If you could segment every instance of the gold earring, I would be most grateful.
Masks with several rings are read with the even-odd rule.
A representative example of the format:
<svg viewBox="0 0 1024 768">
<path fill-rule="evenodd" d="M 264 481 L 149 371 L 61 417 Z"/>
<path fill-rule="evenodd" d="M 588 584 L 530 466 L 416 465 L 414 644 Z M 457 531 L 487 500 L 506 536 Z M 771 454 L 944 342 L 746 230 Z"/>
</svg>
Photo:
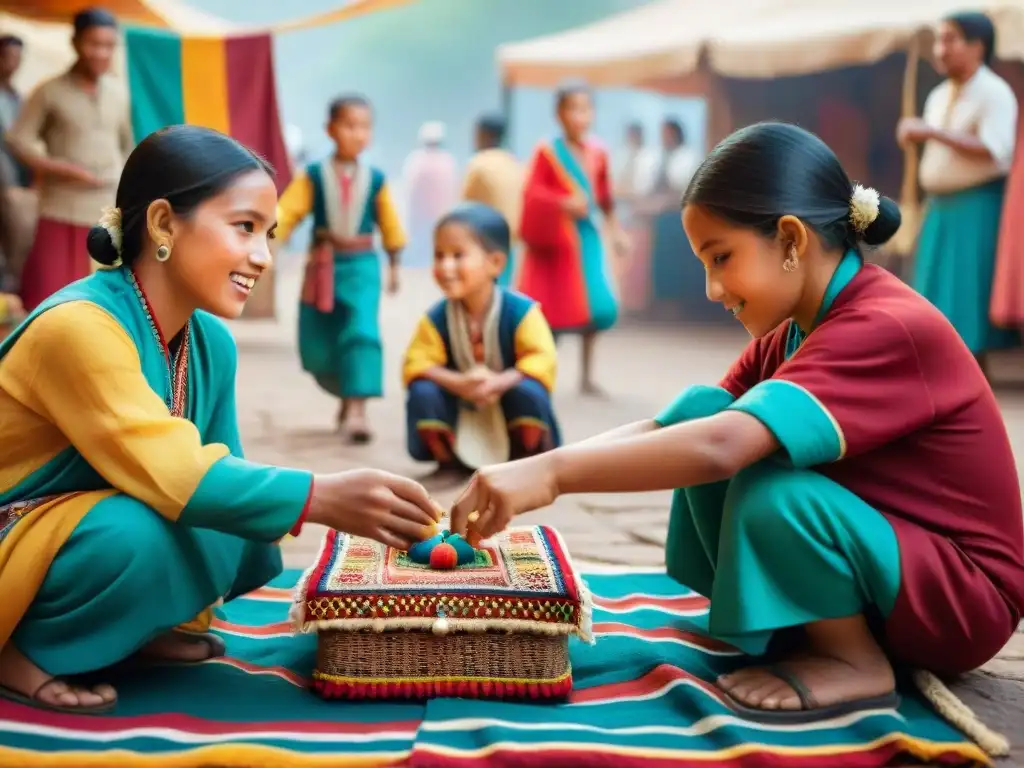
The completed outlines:
<svg viewBox="0 0 1024 768">
<path fill-rule="evenodd" d="M 162 262 L 166 262 L 170 258 L 171 254 L 171 250 L 169 246 L 165 245 L 160 245 L 156 251 L 155 257 L 158 261 Z"/>
<path fill-rule="evenodd" d="M 791 246 L 787 257 L 784 261 L 782 266 L 785 272 L 793 272 L 797 270 L 799 266 L 795 246 Z"/>
</svg>

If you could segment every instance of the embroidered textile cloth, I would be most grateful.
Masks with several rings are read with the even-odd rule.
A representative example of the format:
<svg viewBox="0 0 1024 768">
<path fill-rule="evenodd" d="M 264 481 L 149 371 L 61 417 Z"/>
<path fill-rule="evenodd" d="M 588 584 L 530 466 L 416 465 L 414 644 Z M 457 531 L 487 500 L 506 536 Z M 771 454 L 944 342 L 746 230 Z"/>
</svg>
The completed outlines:
<svg viewBox="0 0 1024 768">
<path fill-rule="evenodd" d="M 550 526 L 511 528 L 478 548 L 475 562 L 450 570 L 435 570 L 412 561 L 408 555 L 379 543 L 333 531 L 327 533 L 317 559 L 298 584 L 292 614 L 297 630 L 309 632 L 325 629 L 380 632 L 413 629 L 429 629 L 443 617 L 451 631 L 500 631 L 554 635 L 576 635 L 587 641 L 591 640 L 591 597 L 577 573 L 558 534 Z"/>
</svg>

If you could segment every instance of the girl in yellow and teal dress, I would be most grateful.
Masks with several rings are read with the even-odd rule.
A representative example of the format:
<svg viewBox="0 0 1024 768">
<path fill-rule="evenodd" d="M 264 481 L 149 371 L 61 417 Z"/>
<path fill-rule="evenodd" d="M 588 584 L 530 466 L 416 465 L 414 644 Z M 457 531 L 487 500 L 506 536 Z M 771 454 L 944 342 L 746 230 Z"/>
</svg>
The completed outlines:
<svg viewBox="0 0 1024 768">
<path fill-rule="evenodd" d="M 373 240 L 378 230 L 389 261 L 387 292 L 396 293 L 399 287 L 399 258 L 406 240 L 384 173 L 360 159 L 372 136 L 372 108 L 365 98 L 354 95 L 337 98 L 329 108 L 328 133 L 335 145 L 335 153 L 298 174 L 281 196 L 278 213 L 280 233 L 284 240 L 304 218 L 312 214 L 314 225 L 314 244 L 307 266 L 299 313 L 299 347 L 302 364 L 324 390 L 342 400 L 337 421 L 346 441 L 365 444 L 373 437 L 367 418 L 367 401 L 383 394 L 383 356 L 379 320 L 382 286 L 380 261 Z"/>
<path fill-rule="evenodd" d="M 129 156 L 117 189 L 116 204 L 88 234 L 89 255 L 110 267 L 62 289 L 45 301 L 0 345 L 0 594 L 0 696 L 34 706 L 87 714 L 112 709 L 117 695 L 110 686 L 83 687 L 68 676 L 102 669 L 137 653 L 185 661 L 199 660 L 223 652 L 223 644 L 207 632 L 213 604 L 261 586 L 282 570 L 278 540 L 310 520 L 402 548 L 432 534 L 436 510 L 421 485 L 376 470 L 324 475 L 251 463 L 242 456 L 235 407 L 236 350 L 230 332 L 217 317 L 237 318 L 254 284 L 270 265 L 269 242 L 275 227 L 276 190 L 268 166 L 231 138 L 203 128 L 179 125 L 148 136 Z"/>
</svg>

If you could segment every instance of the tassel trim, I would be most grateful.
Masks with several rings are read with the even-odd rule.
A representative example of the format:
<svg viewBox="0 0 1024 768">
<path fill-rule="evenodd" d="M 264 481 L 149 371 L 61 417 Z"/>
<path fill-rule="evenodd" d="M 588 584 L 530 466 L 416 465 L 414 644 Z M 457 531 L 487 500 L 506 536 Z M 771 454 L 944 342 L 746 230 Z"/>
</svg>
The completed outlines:
<svg viewBox="0 0 1024 768">
<path fill-rule="evenodd" d="M 578 598 L 577 615 L 577 637 L 584 642 L 591 645 L 597 644 L 593 632 L 593 596 L 580 572 L 572 561 L 564 540 L 559 532 L 553 528 L 547 528 L 548 533 L 556 539 L 567 567 L 563 570 L 568 574 L 572 574 L 574 584 Z"/>
<path fill-rule="evenodd" d="M 308 589 L 309 584 L 315 572 L 321 569 L 321 564 L 328 549 L 333 547 L 336 531 L 329 531 L 323 538 L 318 553 L 311 566 L 303 572 L 293 590 L 292 596 L 293 602 L 289 610 L 289 618 L 293 626 L 293 632 L 310 631 L 302 629 L 306 624 L 306 612 Z"/>
<path fill-rule="evenodd" d="M 464 619 L 445 617 L 450 632 L 481 633 L 533 634 L 553 637 L 578 635 L 583 641 L 593 644 L 588 621 L 587 635 L 583 636 L 579 628 L 573 624 L 514 619 Z M 291 613 L 296 633 L 313 633 L 325 630 L 340 630 L 348 632 L 368 631 L 378 633 L 407 630 L 431 631 L 440 617 L 377 618 L 359 619 L 346 618 L 304 621 L 294 621 L 296 615 Z M 305 606 L 303 606 L 303 619 L 305 616 Z"/>
<path fill-rule="evenodd" d="M 313 690 L 323 698 L 356 700 L 373 699 L 409 699 L 413 700 L 444 697 L 508 699 L 513 700 L 550 700 L 567 698 L 572 690 L 572 678 L 571 671 L 558 678 L 546 680 L 463 678 L 454 677 L 386 679 L 343 677 L 314 671 L 312 685 Z"/>
</svg>

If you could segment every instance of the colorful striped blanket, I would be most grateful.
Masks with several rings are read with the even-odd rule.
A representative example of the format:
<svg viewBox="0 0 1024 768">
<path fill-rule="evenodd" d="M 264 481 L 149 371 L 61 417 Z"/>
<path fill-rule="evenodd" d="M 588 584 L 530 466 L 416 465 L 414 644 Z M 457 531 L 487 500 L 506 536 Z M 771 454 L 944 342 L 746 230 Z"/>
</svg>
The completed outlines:
<svg viewBox="0 0 1024 768">
<path fill-rule="evenodd" d="M 114 715 L 95 717 L 59 715 L 0 701 L 0 763 L 4 768 L 117 767 L 205 768 L 209 766 L 246 768 L 389 765 L 415 768 L 497 766 L 651 767 L 672 765 L 866 768 L 921 759 L 948 765 L 988 765 L 987 757 L 909 691 L 899 712 L 862 713 L 812 725 L 770 726 L 753 724 L 733 716 L 710 681 L 743 661 L 733 650 L 698 633 L 707 610 L 704 598 L 686 593 L 663 573 L 633 572 L 585 576 L 594 596 L 594 647 L 573 641 L 574 691 L 568 704 L 529 704 L 441 699 L 426 703 L 322 702 L 305 688 L 314 662 L 315 636 L 293 636 L 286 616 L 298 572 L 288 572 L 269 586 L 226 605 L 214 627 L 227 638 L 228 657 L 195 665 L 166 665 L 115 671 L 112 682 L 119 686 L 120 702 Z"/>
</svg>

